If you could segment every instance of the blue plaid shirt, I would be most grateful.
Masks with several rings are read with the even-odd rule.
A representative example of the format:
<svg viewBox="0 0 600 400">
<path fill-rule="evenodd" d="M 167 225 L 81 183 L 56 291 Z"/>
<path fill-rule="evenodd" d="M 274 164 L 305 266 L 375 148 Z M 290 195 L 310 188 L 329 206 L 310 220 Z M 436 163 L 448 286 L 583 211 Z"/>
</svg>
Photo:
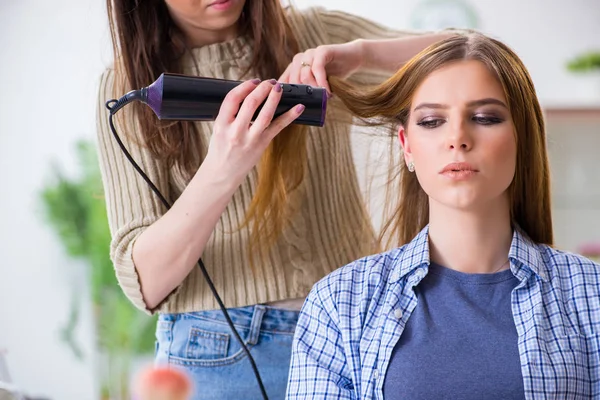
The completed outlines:
<svg viewBox="0 0 600 400">
<path fill-rule="evenodd" d="M 418 301 L 412 289 L 428 274 L 429 258 L 428 233 L 427 226 L 409 244 L 388 252 L 363 258 L 337 270 L 324 278 L 315 285 L 304 304 L 295 333 L 288 385 L 287 399 L 382 399 L 384 379 L 393 349 Z M 600 266 L 583 257 L 534 243 L 516 228 L 509 254 L 511 271 L 520 282 L 512 293 L 512 309 L 518 335 L 518 344 L 526 399 L 585 399 L 600 398 Z"/>
</svg>

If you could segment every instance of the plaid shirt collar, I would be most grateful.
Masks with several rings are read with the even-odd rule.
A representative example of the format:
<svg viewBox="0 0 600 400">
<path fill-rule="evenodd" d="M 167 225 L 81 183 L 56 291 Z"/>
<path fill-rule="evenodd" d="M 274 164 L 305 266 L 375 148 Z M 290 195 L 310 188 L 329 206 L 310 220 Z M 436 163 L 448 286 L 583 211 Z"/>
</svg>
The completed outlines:
<svg viewBox="0 0 600 400">
<path fill-rule="evenodd" d="M 516 278 L 522 281 L 528 279 L 532 273 L 538 276 L 544 281 L 549 281 L 549 275 L 548 266 L 544 263 L 537 245 L 524 233 L 520 227 L 516 226 L 513 232 L 513 236 L 508 256 L 511 261 L 511 270 Z M 429 245 L 429 225 L 426 225 L 411 242 L 407 244 L 404 250 L 398 259 L 394 261 L 390 278 L 390 283 L 396 283 L 414 271 L 429 266 L 430 262 Z"/>
</svg>

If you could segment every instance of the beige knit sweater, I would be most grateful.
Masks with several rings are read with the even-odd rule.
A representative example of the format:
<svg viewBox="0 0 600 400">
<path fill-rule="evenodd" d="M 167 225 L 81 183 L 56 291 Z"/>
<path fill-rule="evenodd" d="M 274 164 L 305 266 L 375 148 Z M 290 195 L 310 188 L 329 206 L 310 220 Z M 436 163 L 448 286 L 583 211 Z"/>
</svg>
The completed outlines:
<svg viewBox="0 0 600 400">
<path fill-rule="evenodd" d="M 255 170 L 237 191 L 221 217 L 202 255 L 206 268 L 226 306 L 233 307 L 305 297 L 315 282 L 335 269 L 373 251 L 374 234 L 371 223 L 363 205 L 351 152 L 350 131 L 349 118 L 329 107 L 325 128 L 309 128 L 308 151 L 308 173 L 302 186 L 299 212 L 295 213 L 265 261 L 250 269 L 247 249 L 249 230 L 236 229 L 242 222 L 255 186 Z M 98 141 L 100 162 L 112 239 L 111 256 L 120 286 L 135 306 L 147 312 L 186 312 L 219 308 L 199 270 L 196 266 L 177 289 L 155 310 L 148 310 L 143 300 L 139 280 L 132 257 L 132 248 L 138 236 L 165 212 L 160 202 L 123 155 L 109 129 L 107 112 L 104 105 L 107 100 L 120 97 L 123 93 L 113 93 L 114 73 L 110 68 L 101 77 L 98 108 Z M 313 48 L 319 45 L 346 42 L 359 38 L 379 38 L 403 36 L 409 32 L 393 31 L 359 17 L 320 8 L 311 8 L 290 16 L 291 24 L 299 36 L 301 49 Z M 184 63 L 184 73 L 226 79 L 242 79 L 241 74 L 251 59 L 251 50 L 245 38 L 241 37 L 232 41 L 193 49 L 192 54 Z M 188 182 L 183 173 L 176 168 L 169 170 L 153 158 L 150 152 L 135 145 L 128 137 L 138 134 L 134 118 L 121 110 L 125 115 L 124 122 L 116 125 L 121 137 L 137 162 L 168 199 L 172 202 L 181 194 Z M 212 131 L 213 122 L 200 122 L 197 127 L 203 143 L 207 143 Z"/>
</svg>

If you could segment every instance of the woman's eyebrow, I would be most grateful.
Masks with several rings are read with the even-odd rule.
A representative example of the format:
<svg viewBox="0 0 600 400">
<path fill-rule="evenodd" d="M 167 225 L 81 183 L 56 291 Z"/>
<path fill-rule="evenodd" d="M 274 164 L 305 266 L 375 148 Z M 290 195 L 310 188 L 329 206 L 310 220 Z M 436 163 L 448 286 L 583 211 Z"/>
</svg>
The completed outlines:
<svg viewBox="0 0 600 400">
<path fill-rule="evenodd" d="M 504 102 L 498 99 L 494 98 L 483 98 L 485 99 L 476 100 L 466 103 L 470 107 L 475 106 L 479 106 L 491 104 L 498 105 L 508 109 L 508 108 Z M 446 104 L 434 103 L 422 103 L 415 107 L 414 111 L 421 109 L 447 109 L 450 107 Z"/>
</svg>

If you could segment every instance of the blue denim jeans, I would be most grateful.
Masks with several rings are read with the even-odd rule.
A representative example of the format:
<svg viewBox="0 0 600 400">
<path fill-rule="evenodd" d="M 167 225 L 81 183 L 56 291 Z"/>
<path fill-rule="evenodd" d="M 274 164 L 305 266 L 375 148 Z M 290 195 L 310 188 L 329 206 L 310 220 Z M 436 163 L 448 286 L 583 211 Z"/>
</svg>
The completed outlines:
<svg viewBox="0 0 600 400">
<path fill-rule="evenodd" d="M 193 400 L 208 399 L 263 399 L 250 363 L 246 354 L 233 334 L 220 310 L 174 314 L 161 314 L 158 319 L 155 361 L 157 365 L 166 365 L 182 369 L 194 382 L 194 391 Z M 292 341 L 298 317 L 299 311 L 285 310 L 262 305 L 228 309 L 229 314 L 240 336 L 244 341 L 255 361 L 270 400 L 284 399 L 290 363 Z"/>
</svg>

